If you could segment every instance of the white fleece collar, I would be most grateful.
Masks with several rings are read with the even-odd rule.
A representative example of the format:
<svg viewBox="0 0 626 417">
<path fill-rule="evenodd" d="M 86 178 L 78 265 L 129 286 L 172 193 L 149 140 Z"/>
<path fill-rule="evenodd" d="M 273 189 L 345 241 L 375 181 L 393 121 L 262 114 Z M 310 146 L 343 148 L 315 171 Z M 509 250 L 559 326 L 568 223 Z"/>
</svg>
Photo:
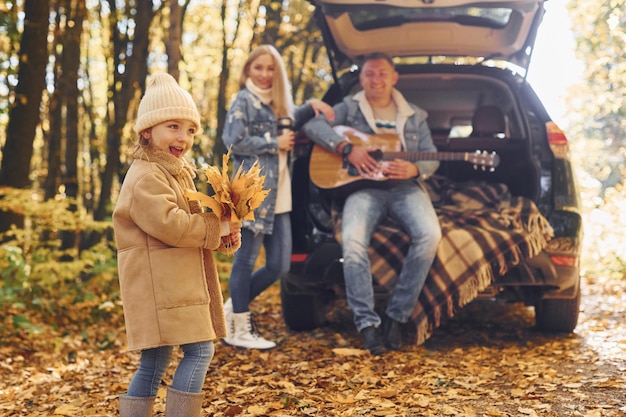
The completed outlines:
<svg viewBox="0 0 626 417">
<path fill-rule="evenodd" d="M 404 149 L 406 149 L 406 145 L 403 133 L 406 120 L 416 112 L 414 110 L 409 104 L 404 97 L 401 92 L 394 88 L 392 91 L 392 99 L 397 107 L 396 125 L 397 133 L 401 140 Z M 374 114 L 371 106 L 365 95 L 364 89 L 354 94 L 353 99 L 358 102 L 359 108 L 373 132 L 380 133 L 378 128 L 376 127 Z"/>
</svg>

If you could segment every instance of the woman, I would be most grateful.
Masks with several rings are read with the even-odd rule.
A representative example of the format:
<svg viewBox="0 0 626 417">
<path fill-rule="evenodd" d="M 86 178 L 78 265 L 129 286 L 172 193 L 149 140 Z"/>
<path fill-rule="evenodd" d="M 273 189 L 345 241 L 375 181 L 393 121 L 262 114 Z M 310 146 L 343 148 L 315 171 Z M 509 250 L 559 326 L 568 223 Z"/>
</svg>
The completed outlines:
<svg viewBox="0 0 626 417">
<path fill-rule="evenodd" d="M 272 349 L 276 343 L 265 339 L 256 331 L 251 320 L 249 304 L 281 275 L 289 270 L 291 249 L 291 185 L 287 154 L 293 149 L 295 131 L 310 119 L 322 113 L 331 120 L 335 117 L 332 107 L 318 99 L 311 99 L 305 104 L 294 108 L 289 93 L 285 67 L 277 50 L 272 45 L 261 45 L 252 51 L 245 64 L 239 82 L 240 90 L 228 112 L 223 137 L 224 144 L 231 149 L 236 169 L 242 164 L 245 171 L 258 159 L 265 177 L 265 188 L 271 191 L 260 207 L 255 209 L 255 221 L 243 221 L 241 249 L 235 254 L 230 280 L 230 299 L 224 304 L 228 334 L 224 341 L 233 346 L 251 349 Z M 253 271 L 262 244 L 265 249 L 266 264 L 257 270 Z M 278 129 L 278 121 L 285 118 L 293 120 L 293 129 Z"/>
</svg>

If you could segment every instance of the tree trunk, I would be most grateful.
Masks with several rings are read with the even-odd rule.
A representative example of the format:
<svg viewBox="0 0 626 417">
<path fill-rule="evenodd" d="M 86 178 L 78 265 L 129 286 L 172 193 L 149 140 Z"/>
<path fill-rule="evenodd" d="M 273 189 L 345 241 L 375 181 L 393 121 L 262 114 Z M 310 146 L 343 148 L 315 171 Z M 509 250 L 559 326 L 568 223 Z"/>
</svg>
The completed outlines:
<svg viewBox="0 0 626 417">
<path fill-rule="evenodd" d="M 45 85 L 45 75 L 48 58 L 47 42 L 49 10 L 49 0 L 25 0 L 24 7 L 24 31 L 22 36 L 19 54 L 20 62 L 18 74 L 18 83 L 15 90 L 15 100 L 10 110 L 6 136 L 6 141 L 2 151 L 3 157 L 0 169 L 0 186 L 8 186 L 18 188 L 28 188 L 31 183 L 29 176 L 36 128 L 40 121 L 40 115 L 39 111 L 42 95 Z M 8 230 L 11 224 L 15 224 L 20 228 L 23 224 L 23 217 L 12 213 L 4 213 L 0 218 L 0 232 Z"/>
<path fill-rule="evenodd" d="M 62 65 L 64 38 L 64 31 L 61 25 L 61 21 L 62 15 L 61 10 L 66 10 L 67 4 L 69 0 L 62 0 L 63 5 L 57 4 L 53 6 L 56 14 L 54 33 L 51 50 L 54 51 L 54 65 L 53 69 L 54 79 L 54 90 L 51 95 L 48 109 L 49 131 L 43 131 L 44 139 L 44 143 L 43 160 L 47 160 L 47 169 L 41 170 L 46 173 L 44 180 L 42 180 L 45 200 L 52 199 L 57 194 L 61 173 L 61 168 L 62 160 L 61 153 L 62 141 L 64 96 L 65 92 L 63 88 L 64 79 Z M 47 158 L 45 151 L 47 147 Z"/>
<path fill-rule="evenodd" d="M 81 127 L 79 119 L 79 108 L 78 97 L 80 93 L 78 87 L 78 72 L 80 67 L 82 26 L 86 11 L 85 0 L 73 0 L 74 7 L 71 18 L 74 24 L 69 26 L 64 37 L 63 71 L 65 80 L 64 89 L 65 93 L 66 117 L 65 169 L 62 176 L 62 182 L 65 187 L 65 193 L 69 198 L 78 198 L 78 165 L 79 131 Z"/>
<path fill-rule="evenodd" d="M 213 151 L 211 157 L 212 164 L 218 164 L 223 154 L 227 151 L 222 139 L 222 135 L 224 128 L 227 111 L 227 86 L 230 76 L 230 69 L 228 51 L 232 49 L 238 37 L 240 27 L 239 20 L 235 24 L 232 35 L 227 33 L 227 26 L 226 19 L 228 4 L 227 0 L 223 0 L 221 8 L 222 38 L 222 55 L 217 98 L 217 123 L 216 134 Z M 245 16 L 247 9 L 249 6 L 246 0 L 239 0 L 237 16 Z"/>
<path fill-rule="evenodd" d="M 226 94 L 226 89 L 230 73 L 228 56 L 229 44 L 227 40 L 226 27 L 226 20 L 227 1 L 223 0 L 221 11 L 222 27 L 222 48 L 221 69 L 219 79 L 217 101 L 217 122 L 216 135 L 211 159 L 213 165 L 217 164 L 220 160 L 222 155 L 227 151 L 222 139 L 227 111 Z"/>
<path fill-rule="evenodd" d="M 144 91 L 147 72 L 147 61 L 150 24 L 154 16 L 152 8 L 152 2 L 139 1 L 136 8 L 134 34 L 132 38 L 126 33 L 121 33 L 115 13 L 111 15 L 109 25 L 113 38 L 113 78 L 109 86 L 109 94 L 114 105 L 108 106 L 107 119 L 108 128 L 107 137 L 106 166 L 101 176 L 101 192 L 98 204 L 94 214 L 94 220 L 104 220 L 108 213 L 115 176 L 118 175 L 122 180 L 123 174 L 120 159 L 120 148 L 123 129 L 126 123 L 130 104 L 134 99 L 139 86 L 140 91 Z M 116 0 L 109 0 L 111 10 L 116 10 Z M 130 15 L 123 18 L 130 19 Z"/>
<path fill-rule="evenodd" d="M 182 14 L 182 9 L 177 0 L 170 0 L 170 20 L 169 18 L 170 25 L 168 35 L 169 33 L 169 38 L 166 44 L 166 49 L 168 57 L 168 72 L 177 80 L 179 80 L 179 63 L 181 59 Z"/>
<path fill-rule="evenodd" d="M 280 30 L 280 24 L 282 21 L 283 12 L 282 7 L 282 0 L 262 0 L 261 4 L 265 6 L 266 12 L 266 24 L 260 37 L 263 44 L 270 44 L 275 46 L 280 50 L 282 46 L 279 44 L 280 36 L 279 34 Z"/>
<path fill-rule="evenodd" d="M 80 67 L 81 47 L 81 38 L 83 31 L 83 22 L 86 12 L 85 0 L 68 0 L 68 6 L 66 10 L 70 13 L 66 20 L 74 24 L 68 24 L 63 37 L 64 51 L 62 59 L 63 85 L 65 112 L 65 168 L 62 172 L 61 182 L 64 186 L 66 196 L 76 202 L 70 205 L 70 211 L 77 211 L 77 200 L 79 196 L 78 171 L 79 128 L 80 130 L 78 95 L 79 97 L 78 80 L 78 72 Z M 73 247 L 79 247 L 80 234 L 74 231 L 65 231 L 62 236 L 62 247 L 65 249 Z"/>
</svg>

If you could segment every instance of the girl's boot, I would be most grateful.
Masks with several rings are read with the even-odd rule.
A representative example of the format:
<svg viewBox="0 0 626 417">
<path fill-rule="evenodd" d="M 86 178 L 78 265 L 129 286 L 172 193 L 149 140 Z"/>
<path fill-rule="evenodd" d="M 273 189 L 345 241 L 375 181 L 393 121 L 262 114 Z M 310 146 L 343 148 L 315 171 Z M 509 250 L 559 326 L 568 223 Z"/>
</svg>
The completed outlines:
<svg viewBox="0 0 626 417">
<path fill-rule="evenodd" d="M 152 415 L 153 405 L 156 397 L 134 397 L 124 394 L 119 397 L 120 407 L 119 406 L 120 413 L 120 417 L 151 417 Z"/>
<path fill-rule="evenodd" d="M 179 391 L 168 386 L 166 398 L 166 408 L 165 417 L 200 417 L 202 410 L 202 404 L 205 396 L 204 393 L 191 393 Z"/>
<path fill-rule="evenodd" d="M 274 348 L 276 344 L 263 338 L 256 330 L 252 322 L 250 313 L 249 311 L 242 313 L 232 313 L 234 332 L 223 339 L 226 343 L 232 346 L 250 349 L 269 349 Z"/>
</svg>

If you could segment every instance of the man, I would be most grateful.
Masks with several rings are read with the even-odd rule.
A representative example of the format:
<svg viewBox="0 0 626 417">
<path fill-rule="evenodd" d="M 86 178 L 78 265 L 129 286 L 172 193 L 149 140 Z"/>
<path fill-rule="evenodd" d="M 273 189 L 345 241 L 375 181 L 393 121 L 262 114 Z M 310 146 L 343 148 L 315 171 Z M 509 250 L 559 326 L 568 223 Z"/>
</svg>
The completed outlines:
<svg viewBox="0 0 626 417">
<path fill-rule="evenodd" d="M 362 335 L 365 347 L 374 355 L 381 355 L 386 349 L 399 350 L 401 345 L 401 325 L 409 320 L 425 281 L 441 237 L 441 231 L 435 211 L 427 193 L 418 181 L 434 173 L 438 166 L 438 161 L 421 161 L 414 163 L 400 159 L 386 162 L 384 167 L 368 154 L 368 147 L 350 143 L 348 138 L 340 136 L 332 127 L 338 125 L 349 126 L 367 134 L 396 133 L 405 152 L 436 152 L 426 120 L 427 115 L 425 111 L 407 102 L 401 93 L 395 88 L 398 78 L 392 59 L 384 53 L 373 53 L 364 58 L 359 78 L 362 91 L 334 106 L 335 118 L 332 123 L 322 117 L 312 119 L 304 128 L 306 135 L 320 145 L 341 155 L 365 177 L 383 174 L 390 180 L 395 180 L 389 188 L 365 188 L 352 192 L 345 200 L 342 218 L 342 231 L 343 268 L 347 297 L 357 329 Z M 388 215 L 398 221 L 412 241 L 403 267 L 389 298 L 385 317 L 381 320 L 374 308 L 374 294 L 368 250 L 370 239 L 377 226 Z"/>
</svg>

